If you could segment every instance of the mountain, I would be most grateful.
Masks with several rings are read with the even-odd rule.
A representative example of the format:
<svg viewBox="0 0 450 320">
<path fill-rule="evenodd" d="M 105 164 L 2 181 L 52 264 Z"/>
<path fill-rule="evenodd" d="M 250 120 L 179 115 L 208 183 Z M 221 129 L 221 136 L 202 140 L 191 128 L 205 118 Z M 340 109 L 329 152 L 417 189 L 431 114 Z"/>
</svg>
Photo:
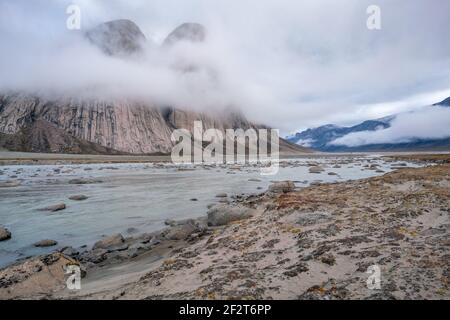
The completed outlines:
<svg viewBox="0 0 450 320">
<path fill-rule="evenodd" d="M 23 132 L 34 131 L 35 123 L 39 122 L 40 132 L 44 132 L 48 136 L 61 136 L 62 140 L 67 141 L 63 136 L 71 136 L 79 141 L 89 142 L 109 149 L 91 148 L 93 153 L 112 153 L 108 149 L 118 152 L 138 154 L 161 153 L 169 153 L 172 147 L 171 134 L 174 129 L 183 128 L 191 130 L 194 121 L 201 120 L 206 128 L 215 128 L 222 130 L 229 128 L 240 128 L 247 129 L 255 126 L 237 112 L 230 112 L 212 115 L 169 108 L 163 108 L 130 101 L 112 101 L 65 99 L 55 100 L 19 94 L 0 95 L 0 132 L 7 136 L 2 139 L 6 140 L 8 135 L 23 135 Z M 69 148 L 75 143 L 61 143 L 59 148 L 53 149 L 43 141 L 34 143 L 33 148 L 16 143 L 14 149 L 22 151 L 29 150 L 43 152 L 58 152 L 79 153 L 80 148 Z"/>
<path fill-rule="evenodd" d="M 368 131 L 372 131 L 389 127 L 390 123 L 394 117 L 387 117 L 381 119 L 365 121 L 357 125 L 349 127 L 342 127 L 330 124 L 306 130 L 288 138 L 287 140 L 293 143 L 306 147 L 310 147 L 313 149 L 323 151 L 333 151 L 341 146 L 329 146 L 328 144 L 332 141 L 353 132 Z"/>
<path fill-rule="evenodd" d="M 123 20 L 116 20 L 103 23 L 92 29 L 86 32 L 85 36 L 90 42 L 100 48 L 105 54 L 113 56 L 127 56 L 142 52 L 143 48 L 143 44 L 146 40 L 146 37 L 135 23 L 129 20 L 121 19 Z"/>
<path fill-rule="evenodd" d="M 214 128 L 221 130 L 241 128 L 245 129 L 261 127 L 250 122 L 237 110 L 228 110 L 224 112 L 196 112 L 176 109 L 169 106 L 160 106 L 145 102 L 126 99 L 103 100 L 61 96 L 57 98 L 23 92 L 2 92 L 0 96 L 0 147 L 16 151 L 63 153 L 124 154 L 139 154 L 170 153 L 173 146 L 171 135 L 174 129 L 185 128 L 192 131 L 193 121 L 202 120 L 205 129 Z M 93 45 L 97 47 L 106 55 L 126 59 L 143 52 L 146 38 L 137 25 L 129 20 L 116 20 L 104 23 L 86 32 L 85 37 Z M 182 25 L 169 34 L 164 43 L 168 45 L 180 41 L 200 42 L 204 40 L 206 33 L 205 28 L 198 24 L 188 23 Z M 282 141 L 281 149 L 290 152 L 296 150 L 300 152 L 308 150 Z"/>
<path fill-rule="evenodd" d="M 440 102 L 433 105 L 433 106 L 437 106 L 448 107 L 450 106 L 450 97 L 447 98 Z"/>
<path fill-rule="evenodd" d="M 178 42 L 182 41 L 186 41 L 194 43 L 204 42 L 206 38 L 206 31 L 205 27 L 200 24 L 196 23 L 184 23 L 178 27 L 168 35 L 163 44 L 165 46 L 170 46 Z"/>
<path fill-rule="evenodd" d="M 351 147 L 343 145 L 334 145 L 330 143 L 335 140 L 351 133 L 367 131 L 374 131 L 391 127 L 391 123 L 397 116 L 393 115 L 384 118 L 372 120 L 368 120 L 356 125 L 348 127 L 343 127 L 330 124 L 306 130 L 286 138 L 288 141 L 302 146 L 311 148 L 315 150 L 327 152 L 353 152 L 376 151 L 427 150 L 446 150 L 450 149 L 450 138 L 440 139 L 415 139 L 414 141 L 405 143 L 397 143 L 387 144 L 389 143 L 365 145 Z M 433 105 L 433 107 L 446 107 L 450 106 L 450 97 L 442 101 Z"/>
</svg>

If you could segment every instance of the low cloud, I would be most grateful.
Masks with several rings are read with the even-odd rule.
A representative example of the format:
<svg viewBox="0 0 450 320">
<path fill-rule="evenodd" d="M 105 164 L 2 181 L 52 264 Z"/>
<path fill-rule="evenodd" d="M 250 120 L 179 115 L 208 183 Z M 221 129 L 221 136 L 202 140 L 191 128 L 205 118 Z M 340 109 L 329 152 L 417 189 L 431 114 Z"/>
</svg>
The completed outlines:
<svg viewBox="0 0 450 320">
<path fill-rule="evenodd" d="M 375 144 L 391 144 L 412 142 L 416 140 L 437 139 L 441 139 L 450 137 L 450 108 L 438 107 L 425 107 L 425 108 L 412 112 L 397 115 L 395 119 L 391 122 L 391 126 L 389 128 L 372 131 L 364 131 L 351 133 L 335 140 L 330 143 L 332 145 L 342 145 L 352 147 Z"/>
<path fill-rule="evenodd" d="M 193 0 L 182 1 L 176 0 L 133 1 L 115 0 L 34 0 L 0 1 L 0 90 L 25 90 L 57 95 L 91 95 L 108 98 L 132 97 L 144 100 L 149 104 L 204 110 L 239 108 L 249 119 L 281 129 L 283 133 L 327 123 L 352 124 L 375 115 L 382 116 L 407 110 L 394 110 L 396 105 L 410 105 L 402 102 L 416 95 L 427 95 L 429 104 L 446 98 L 441 94 L 450 87 L 450 43 L 448 39 L 450 1 L 441 1 L 435 6 L 421 0 L 401 1 L 377 0 L 382 12 L 382 30 L 370 31 L 366 28 L 366 8 L 374 2 L 367 0 L 309 0 L 301 1 L 283 0 L 215 1 Z M 108 57 L 84 40 L 82 34 L 91 27 L 105 21 L 124 18 L 132 20 L 139 26 L 149 41 L 146 55 L 141 60 L 129 61 Z M 205 44 L 196 46 L 185 44 L 165 53 L 158 46 L 172 30 L 183 22 L 199 22 L 208 28 L 208 40 Z M 82 16 L 82 31 L 66 30 L 66 7 L 72 3 L 80 5 Z M 180 74 L 172 67 L 180 61 L 185 61 L 201 66 L 196 72 Z"/>
</svg>

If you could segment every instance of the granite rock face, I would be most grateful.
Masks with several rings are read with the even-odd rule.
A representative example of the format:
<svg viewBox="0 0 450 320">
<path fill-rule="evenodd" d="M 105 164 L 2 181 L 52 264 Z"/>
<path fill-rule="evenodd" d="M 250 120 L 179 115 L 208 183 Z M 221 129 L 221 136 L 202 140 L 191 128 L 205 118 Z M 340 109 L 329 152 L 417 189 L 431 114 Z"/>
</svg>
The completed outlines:
<svg viewBox="0 0 450 320">
<path fill-rule="evenodd" d="M 200 113 L 153 106 L 124 100 L 111 102 L 90 100 L 70 99 L 50 100 L 21 94 L 0 95 L 0 134 L 5 135 L 0 140 L 6 140 L 9 135 L 21 135 L 22 139 L 18 136 L 14 139 L 17 145 L 14 149 L 18 151 L 49 152 L 57 152 L 80 153 L 85 149 L 92 149 L 94 153 L 110 154 L 119 152 L 136 154 L 159 153 L 169 153 L 173 145 L 170 138 L 174 129 L 181 128 L 192 130 L 194 121 L 201 120 L 205 128 L 216 128 L 220 130 L 228 128 L 249 128 L 253 125 L 243 117 L 235 113 L 225 114 L 213 116 Z M 34 144 L 28 148 L 20 148 L 25 144 L 30 144 Z M 30 130 L 38 134 L 27 134 Z"/>
</svg>

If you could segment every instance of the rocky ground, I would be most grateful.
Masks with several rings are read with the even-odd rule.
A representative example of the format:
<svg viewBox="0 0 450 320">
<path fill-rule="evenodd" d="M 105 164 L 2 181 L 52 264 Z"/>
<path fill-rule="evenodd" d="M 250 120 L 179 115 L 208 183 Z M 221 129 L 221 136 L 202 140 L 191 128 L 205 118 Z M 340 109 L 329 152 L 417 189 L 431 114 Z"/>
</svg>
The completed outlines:
<svg viewBox="0 0 450 320">
<path fill-rule="evenodd" d="M 208 216 L 202 219 L 181 221 L 167 221 L 168 228 L 160 232 L 125 238 L 118 234 L 105 238 L 83 252 L 72 248 L 65 248 L 60 252 L 27 260 L 0 271 L 0 298 L 111 299 L 449 299 L 450 253 L 450 164 L 445 163 L 416 169 L 402 168 L 380 177 L 332 184 L 319 184 L 297 190 L 292 182 L 275 182 L 266 192 L 256 195 L 239 197 L 230 203 L 220 203 L 209 208 Z M 64 267 L 70 264 L 80 265 L 83 273 L 82 290 L 69 292 L 65 287 Z M 381 273 L 381 289 L 368 289 L 367 280 L 371 274 L 367 273 L 368 267 L 379 266 Z"/>
</svg>

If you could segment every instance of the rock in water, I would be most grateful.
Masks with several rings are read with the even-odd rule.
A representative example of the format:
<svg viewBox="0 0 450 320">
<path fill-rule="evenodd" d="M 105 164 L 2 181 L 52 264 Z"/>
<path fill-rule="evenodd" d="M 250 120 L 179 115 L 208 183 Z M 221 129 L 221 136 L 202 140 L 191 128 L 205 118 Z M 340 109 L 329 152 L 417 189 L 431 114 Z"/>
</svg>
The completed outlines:
<svg viewBox="0 0 450 320">
<path fill-rule="evenodd" d="M 310 167 L 309 170 L 310 173 L 320 174 L 321 173 L 324 171 L 325 171 L 325 169 L 319 166 L 312 166 L 314 167 Z"/>
<path fill-rule="evenodd" d="M 220 204 L 215 206 L 208 210 L 207 215 L 207 222 L 209 226 L 218 226 L 225 225 L 231 222 L 245 219 L 249 218 L 254 214 L 254 210 L 249 208 L 238 206 L 232 206 Z"/>
<path fill-rule="evenodd" d="M 93 250 L 98 249 L 110 249 L 119 246 L 123 245 L 125 241 L 122 235 L 120 234 L 116 234 L 111 236 L 110 236 L 103 239 L 95 243 L 93 247 Z"/>
<path fill-rule="evenodd" d="M 48 247 L 52 246 L 57 245 L 57 241 L 48 239 L 47 239 L 34 243 L 35 248 L 36 247 Z"/>
<path fill-rule="evenodd" d="M 64 203 L 60 203 L 60 204 L 49 206 L 38 210 L 41 211 L 46 211 L 55 212 L 60 211 L 66 209 L 66 205 Z"/>
<path fill-rule="evenodd" d="M 279 182 L 276 182 L 270 185 L 268 190 L 270 191 L 268 192 L 279 193 L 285 193 L 293 191 L 295 188 L 295 184 L 291 181 L 283 181 Z"/>
<path fill-rule="evenodd" d="M 145 36 L 136 24 L 129 20 L 124 19 L 120 20 L 116 20 L 100 24 L 86 33 L 86 37 L 95 45 L 99 47 L 104 53 L 113 56 L 128 56 L 133 54 L 140 53 L 143 49 L 143 44 L 146 40 Z"/>
<path fill-rule="evenodd" d="M 163 46 L 169 46 L 181 41 L 187 41 L 196 43 L 203 42 L 206 38 L 206 29 L 203 25 L 196 23 L 183 23 L 182 25 L 178 26 L 175 30 L 170 33 L 164 41 Z"/>
<path fill-rule="evenodd" d="M 88 197 L 84 195 L 72 195 L 74 196 L 70 196 L 69 199 L 72 200 L 76 201 L 80 201 L 88 199 Z"/>
<path fill-rule="evenodd" d="M 215 196 L 218 198 L 227 198 L 227 193 L 220 193 Z"/>
<path fill-rule="evenodd" d="M 7 229 L 3 227 L 0 226 L 0 241 L 2 241 L 7 240 L 11 238 L 11 232 Z"/>
</svg>

